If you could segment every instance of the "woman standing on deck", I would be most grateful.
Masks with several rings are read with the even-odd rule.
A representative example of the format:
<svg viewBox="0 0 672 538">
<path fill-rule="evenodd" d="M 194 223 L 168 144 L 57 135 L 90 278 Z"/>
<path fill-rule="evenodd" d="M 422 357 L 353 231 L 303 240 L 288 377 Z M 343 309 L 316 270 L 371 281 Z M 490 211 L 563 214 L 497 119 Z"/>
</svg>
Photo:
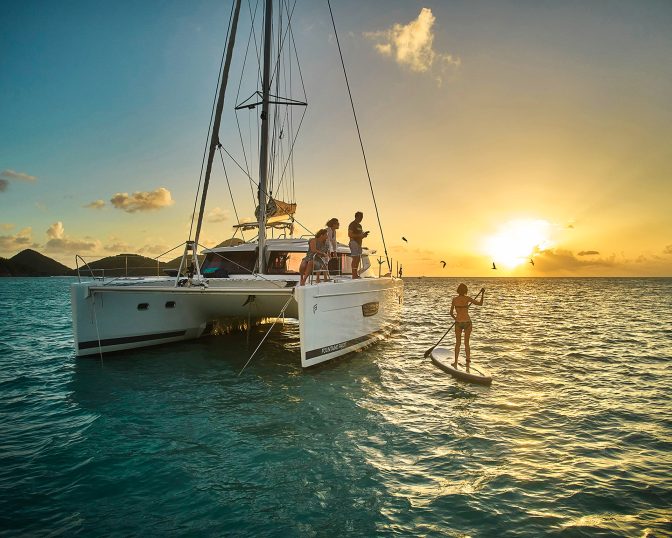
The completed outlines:
<svg viewBox="0 0 672 538">
<path fill-rule="evenodd" d="M 464 336 L 466 359 L 466 365 L 469 369 L 470 361 L 470 346 L 469 341 L 472 328 L 472 322 L 468 313 L 468 309 L 471 304 L 475 304 L 479 306 L 483 304 L 485 288 L 481 288 L 479 294 L 483 294 L 479 302 L 477 293 L 476 298 L 472 298 L 467 295 L 468 287 L 462 282 L 457 289 L 458 296 L 452 299 L 450 314 L 455 320 L 455 335 L 456 339 L 455 346 L 455 360 L 453 365 L 456 369 L 460 348 L 462 333 L 464 330 Z"/>
</svg>

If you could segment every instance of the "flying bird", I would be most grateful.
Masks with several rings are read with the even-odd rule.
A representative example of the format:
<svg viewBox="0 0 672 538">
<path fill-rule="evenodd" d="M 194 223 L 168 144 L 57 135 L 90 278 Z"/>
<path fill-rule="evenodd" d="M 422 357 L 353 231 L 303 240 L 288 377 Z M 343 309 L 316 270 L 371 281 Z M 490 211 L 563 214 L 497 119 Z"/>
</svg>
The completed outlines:
<svg viewBox="0 0 672 538">
<path fill-rule="evenodd" d="M 443 266 L 444 269 L 446 265 L 446 262 L 444 261 L 440 261 L 440 262 Z"/>
<path fill-rule="evenodd" d="M 529 262 L 533 267 L 535 264 L 533 259 L 530 259 Z"/>
<path fill-rule="evenodd" d="M 402 240 L 406 242 L 408 242 L 408 240 L 404 237 L 402 235 Z"/>
<path fill-rule="evenodd" d="M 495 264 L 493 261 L 492 265 L 492 269 L 495 270 L 497 269 Z"/>
</svg>

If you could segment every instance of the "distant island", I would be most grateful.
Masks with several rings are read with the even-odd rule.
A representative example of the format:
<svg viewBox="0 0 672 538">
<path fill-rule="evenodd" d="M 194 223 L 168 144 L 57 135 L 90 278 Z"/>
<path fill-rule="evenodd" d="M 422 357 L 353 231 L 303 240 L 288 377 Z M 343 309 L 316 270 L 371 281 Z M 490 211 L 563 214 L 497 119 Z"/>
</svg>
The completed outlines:
<svg viewBox="0 0 672 538">
<path fill-rule="evenodd" d="M 91 271 L 97 276 L 113 277 L 124 276 L 142 276 L 165 275 L 165 270 L 179 268 L 181 256 L 167 262 L 159 262 L 155 259 L 136 254 L 120 254 L 114 256 L 110 256 L 88 263 L 88 267 L 80 267 L 79 271 L 82 276 L 91 276 Z M 51 258 L 31 249 L 25 249 L 9 259 L 0 257 L 0 277 L 40 277 L 63 276 L 77 276 L 77 270 L 66 266 Z"/>
</svg>

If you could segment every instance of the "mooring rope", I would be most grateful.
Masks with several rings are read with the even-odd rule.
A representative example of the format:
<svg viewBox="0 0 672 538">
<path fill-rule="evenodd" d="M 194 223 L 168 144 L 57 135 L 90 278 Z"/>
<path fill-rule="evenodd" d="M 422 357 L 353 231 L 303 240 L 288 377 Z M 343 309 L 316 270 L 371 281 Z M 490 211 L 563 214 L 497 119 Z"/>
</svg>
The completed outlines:
<svg viewBox="0 0 672 538">
<path fill-rule="evenodd" d="M 293 295 L 291 295 L 281 310 L 273 323 L 246 363 L 238 374 L 240 376 L 262 345 L 279 319 L 282 317 L 284 318 L 284 313 L 291 300 L 294 298 Z"/>
<path fill-rule="evenodd" d="M 101 363 L 101 367 L 103 364 L 103 358 L 101 342 L 98 325 L 97 320 L 96 310 L 95 297 L 95 292 L 91 292 L 92 296 L 92 302 L 94 318 L 94 322 L 96 329 L 98 345 L 99 354 Z"/>
</svg>

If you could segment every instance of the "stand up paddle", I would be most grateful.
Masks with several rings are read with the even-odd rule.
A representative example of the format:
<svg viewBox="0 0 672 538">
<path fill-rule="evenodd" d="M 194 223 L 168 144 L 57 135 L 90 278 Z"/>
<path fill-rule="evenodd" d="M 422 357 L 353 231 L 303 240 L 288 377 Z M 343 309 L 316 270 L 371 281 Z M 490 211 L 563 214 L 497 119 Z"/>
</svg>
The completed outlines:
<svg viewBox="0 0 672 538">
<path fill-rule="evenodd" d="M 424 358 L 427 358 L 436 347 L 440 344 L 443 339 L 454 326 L 455 322 L 454 321 L 451 325 L 436 344 L 425 351 L 424 356 Z"/>
</svg>

